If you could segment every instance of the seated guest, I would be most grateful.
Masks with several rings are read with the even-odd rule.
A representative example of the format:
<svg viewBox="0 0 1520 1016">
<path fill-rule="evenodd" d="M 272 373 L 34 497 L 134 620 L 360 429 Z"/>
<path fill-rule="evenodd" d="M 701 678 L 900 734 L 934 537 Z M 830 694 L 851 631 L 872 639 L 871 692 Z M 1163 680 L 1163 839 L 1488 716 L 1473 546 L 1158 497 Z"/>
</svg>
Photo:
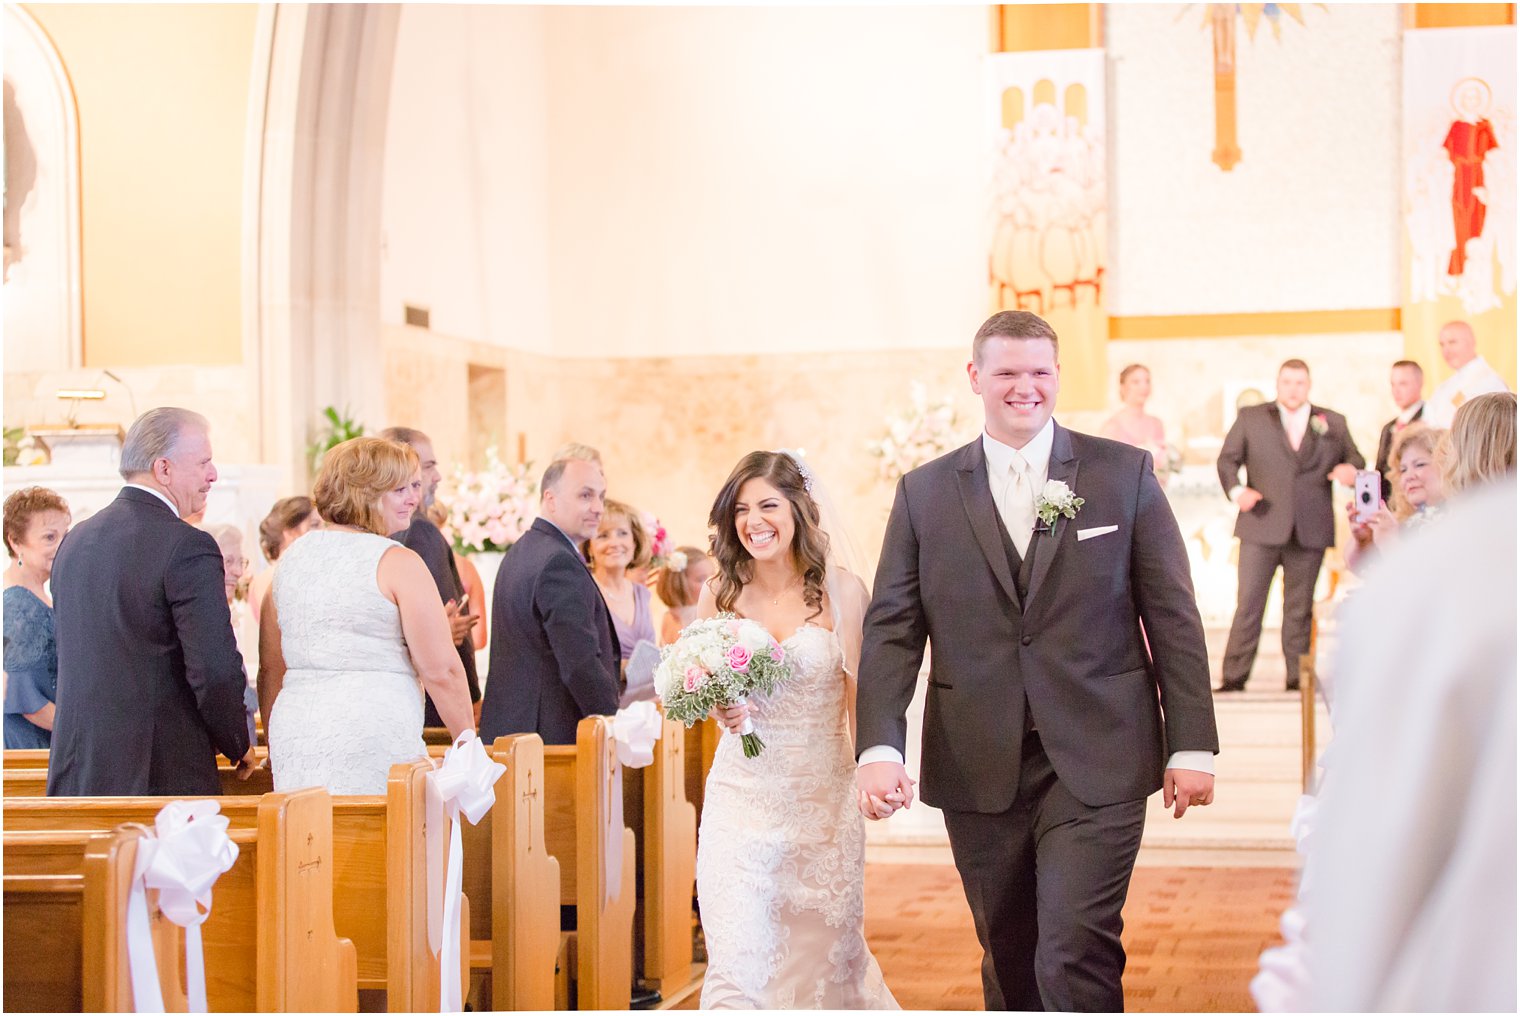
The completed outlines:
<svg viewBox="0 0 1520 1016">
<path fill-rule="evenodd" d="M 1131 364 L 1120 371 L 1119 394 L 1123 406 L 1101 427 L 1100 436 L 1125 443 L 1151 452 L 1158 480 L 1165 486 L 1167 459 L 1164 426 L 1160 419 L 1145 412 L 1145 406 L 1151 393 L 1151 376 L 1148 368 L 1140 364 Z"/>
<path fill-rule="evenodd" d="M 282 791 L 320 785 L 333 794 L 384 794 L 390 766 L 426 755 L 422 737 L 424 688 L 431 697 L 452 737 L 474 728 L 466 676 L 436 587 L 423 559 L 388 536 L 406 528 L 421 500 L 422 484 L 417 454 L 406 444 L 362 436 L 339 444 L 324 455 L 312 496 L 325 528 L 306 535 L 284 553 L 260 627 L 259 698 L 266 725 L 275 790 Z"/>
<path fill-rule="evenodd" d="M 297 539 L 312 529 L 320 527 L 321 521 L 309 497 L 298 495 L 278 500 L 259 526 L 260 549 L 271 566 L 255 574 L 249 584 L 248 601 L 255 626 L 259 623 L 263 601 L 272 584 L 275 565 L 283 552 Z"/>
<path fill-rule="evenodd" d="M 254 762 L 243 705 L 244 675 L 226 604 L 223 560 L 212 537 L 183 522 L 183 517 L 202 511 L 216 474 L 206 418 L 192 411 L 166 407 L 147 411 L 130 427 L 121 449 L 119 471 L 127 483 L 115 500 L 71 530 L 55 557 L 52 578 L 58 650 L 58 701 L 47 787 L 50 796 L 98 796 L 219 795 L 221 790 L 215 753 L 237 760 L 246 779 Z"/>
<path fill-rule="evenodd" d="M 67 503 L 53 491 L 40 487 L 22 488 L 5 499 L 3 511 L 3 533 L 7 551 L 13 561 L 4 574 L 4 628 L 3 651 L 6 680 L 4 699 L 4 748 L 49 748 L 54 723 L 57 692 L 57 651 L 51 598 L 46 589 L 55 555 L 71 521 Z"/>
<path fill-rule="evenodd" d="M 1438 507 L 1446 498 L 1436 450 L 1447 432 L 1415 423 L 1395 434 L 1389 454 L 1391 464 L 1387 478 L 1393 486 L 1393 504 L 1381 503 L 1376 518 L 1369 523 L 1355 521 L 1356 507 L 1354 500 L 1347 502 L 1347 513 L 1351 520 L 1352 543 L 1346 550 L 1347 566 L 1358 572 L 1366 562 L 1366 554 L 1377 541 L 1386 542 L 1402 527 L 1420 525 L 1434 517 Z"/>
<path fill-rule="evenodd" d="M 648 539 L 637 511 L 619 501 L 607 499 L 596 535 L 582 544 L 582 552 L 592 569 L 593 576 L 610 613 L 618 635 L 620 660 L 627 662 L 639 641 L 646 641 L 653 645 L 655 638 L 651 609 L 651 593 L 648 587 L 632 580 L 628 572 L 642 560 L 648 562 Z"/>
<path fill-rule="evenodd" d="M 655 591 L 668 610 L 661 627 L 660 640 L 661 645 L 675 642 L 683 628 L 696 618 L 696 609 L 702 587 L 716 572 L 715 564 L 706 552 L 693 546 L 681 546 L 670 554 L 659 576 Z"/>
</svg>

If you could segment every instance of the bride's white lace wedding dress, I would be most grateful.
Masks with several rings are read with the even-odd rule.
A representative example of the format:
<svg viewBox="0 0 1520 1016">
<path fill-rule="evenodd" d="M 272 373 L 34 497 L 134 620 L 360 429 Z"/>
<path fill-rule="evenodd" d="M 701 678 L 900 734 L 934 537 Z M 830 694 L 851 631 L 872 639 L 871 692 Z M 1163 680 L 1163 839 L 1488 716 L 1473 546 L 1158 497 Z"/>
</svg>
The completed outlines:
<svg viewBox="0 0 1520 1016">
<path fill-rule="evenodd" d="M 422 688 L 402 636 L 399 609 L 378 588 L 377 571 L 382 555 L 398 544 L 379 535 L 329 530 L 308 533 L 282 554 L 273 589 L 287 671 L 267 725 L 274 789 L 279 792 L 320 785 L 333 794 L 384 794 L 390 766 L 424 756 Z"/>
<path fill-rule="evenodd" d="M 899 1009 L 864 938 L 864 827 L 856 802 L 853 753 L 849 736 L 841 646 L 831 630 L 807 624 L 782 643 L 791 660 L 792 675 L 770 698 L 751 697 L 751 714 L 766 748 L 756 759 L 745 758 L 738 736 L 724 734 L 706 785 L 697 859 L 698 895 L 709 960 L 701 1001 L 702 1008 Z"/>
</svg>

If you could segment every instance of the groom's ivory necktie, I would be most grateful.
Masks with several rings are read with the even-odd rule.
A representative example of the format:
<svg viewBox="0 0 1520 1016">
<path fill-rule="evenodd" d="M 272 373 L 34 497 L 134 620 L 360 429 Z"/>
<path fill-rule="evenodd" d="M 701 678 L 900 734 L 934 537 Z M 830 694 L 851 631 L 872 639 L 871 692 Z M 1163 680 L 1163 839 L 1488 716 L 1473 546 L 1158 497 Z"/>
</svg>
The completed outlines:
<svg viewBox="0 0 1520 1016">
<path fill-rule="evenodd" d="M 1026 555 L 1032 537 L 1035 515 L 1032 485 L 1029 475 L 1029 466 L 1022 456 L 1015 455 L 1010 465 L 1010 475 L 1000 510 L 1006 529 L 1021 557 Z"/>
</svg>

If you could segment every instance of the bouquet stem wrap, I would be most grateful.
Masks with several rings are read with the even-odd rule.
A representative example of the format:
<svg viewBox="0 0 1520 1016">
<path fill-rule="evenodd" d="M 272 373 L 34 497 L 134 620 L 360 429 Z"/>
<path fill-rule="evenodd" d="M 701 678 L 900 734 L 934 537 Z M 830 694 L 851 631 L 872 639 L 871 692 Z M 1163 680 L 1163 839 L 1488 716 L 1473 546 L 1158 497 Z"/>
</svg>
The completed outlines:
<svg viewBox="0 0 1520 1016">
<path fill-rule="evenodd" d="M 747 714 L 739 732 L 744 753 L 747 758 L 755 758 L 762 752 L 765 746 L 762 740 L 757 733 L 752 716 Z M 740 696 L 735 705 L 747 705 L 748 701 L 747 696 Z"/>
</svg>

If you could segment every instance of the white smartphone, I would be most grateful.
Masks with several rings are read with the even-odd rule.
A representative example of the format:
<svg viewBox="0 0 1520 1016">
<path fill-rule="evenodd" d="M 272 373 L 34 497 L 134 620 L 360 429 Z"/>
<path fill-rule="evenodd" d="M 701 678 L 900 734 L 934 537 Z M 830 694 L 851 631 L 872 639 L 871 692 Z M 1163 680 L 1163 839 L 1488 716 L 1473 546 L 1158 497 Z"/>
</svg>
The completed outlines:
<svg viewBox="0 0 1520 1016">
<path fill-rule="evenodd" d="M 1355 521 L 1359 523 L 1370 523 L 1376 518 L 1381 498 L 1381 484 L 1379 475 L 1376 470 L 1359 470 L 1356 474 L 1354 486 Z"/>
</svg>

